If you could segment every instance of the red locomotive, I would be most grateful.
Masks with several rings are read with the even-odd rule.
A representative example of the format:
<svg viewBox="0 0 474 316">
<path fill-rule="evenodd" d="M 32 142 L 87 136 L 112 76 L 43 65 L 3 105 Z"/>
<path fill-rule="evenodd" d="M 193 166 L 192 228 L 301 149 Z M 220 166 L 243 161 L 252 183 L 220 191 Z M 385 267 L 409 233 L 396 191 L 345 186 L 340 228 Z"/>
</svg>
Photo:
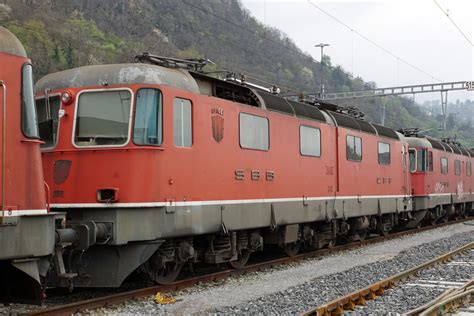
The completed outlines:
<svg viewBox="0 0 474 316">
<path fill-rule="evenodd" d="M 472 210 L 473 192 L 472 161 L 473 152 L 464 148 L 458 143 L 449 140 L 445 141 L 435 139 L 428 137 L 408 137 L 407 139 L 410 145 L 409 153 L 410 157 L 410 167 L 412 182 L 414 209 L 421 211 L 426 220 L 435 222 L 441 219 L 446 221 L 451 216 L 465 216 Z"/>
<path fill-rule="evenodd" d="M 185 263 L 200 262 L 216 263 L 229 262 L 236 267 L 244 266 L 250 254 L 269 244 L 277 245 L 290 255 L 297 253 L 301 245 L 317 248 L 333 245 L 337 238 L 362 239 L 369 233 L 385 234 L 396 227 L 416 227 L 437 205 L 420 202 L 429 197 L 419 190 L 421 181 L 437 187 L 428 177 L 437 178 L 436 174 L 410 170 L 409 153 L 420 146 L 415 144 L 420 138 L 407 138 L 391 129 L 355 118 L 342 108 L 321 102 L 314 105 L 288 100 L 248 84 L 219 80 L 194 71 L 201 66 L 198 62 L 159 58 L 145 54 L 139 58 L 148 63 L 86 66 L 49 75 L 37 82 L 40 135 L 43 140 L 43 162 L 45 178 L 51 189 L 53 209 L 67 213 L 68 225 L 77 233 L 75 247 L 66 252 L 67 271 L 78 274 L 74 286 L 91 287 L 119 286 L 130 273 L 137 269 L 157 282 L 166 283 L 174 280 Z M 471 176 L 463 177 L 462 200 L 436 200 L 440 208 L 461 203 L 464 212 L 472 209 Z M 470 152 L 462 151 L 468 154 L 458 156 L 466 166 L 471 163 Z M 413 207 L 412 190 L 415 195 Z"/>
<path fill-rule="evenodd" d="M 146 63 L 88 66 L 49 75 L 38 82 L 35 112 L 32 82 L 32 67 L 21 44 L 10 32 L 0 27 L 1 180 L 0 241 L 0 300 L 40 302 L 45 286 L 115 287 L 136 269 L 159 283 L 173 282 L 186 262 L 229 263 L 237 268 L 245 265 L 251 253 L 275 244 L 289 255 L 295 255 L 302 245 L 313 248 L 330 247 L 339 239 L 363 239 L 370 233 L 385 234 L 397 227 L 417 227 L 424 219 L 432 223 L 472 212 L 473 201 L 472 160 L 474 153 L 451 141 L 442 141 L 404 131 L 404 135 L 385 127 L 363 121 L 350 110 L 322 102 L 311 104 L 286 99 L 245 82 L 218 80 L 199 72 L 202 63 L 144 55 L 139 58 Z M 39 145 L 43 150 L 44 183 Z"/>
<path fill-rule="evenodd" d="M 0 26 L 0 110 L 1 158 L 0 175 L 1 179 L 0 239 L 0 300 L 14 301 L 20 299 L 31 302 L 38 302 L 41 298 L 41 279 L 46 276 L 50 258 L 54 251 L 55 239 L 55 214 L 49 213 L 47 207 L 41 160 L 40 144 L 34 100 L 32 66 L 22 45 L 14 35 L 4 28 Z"/>
</svg>

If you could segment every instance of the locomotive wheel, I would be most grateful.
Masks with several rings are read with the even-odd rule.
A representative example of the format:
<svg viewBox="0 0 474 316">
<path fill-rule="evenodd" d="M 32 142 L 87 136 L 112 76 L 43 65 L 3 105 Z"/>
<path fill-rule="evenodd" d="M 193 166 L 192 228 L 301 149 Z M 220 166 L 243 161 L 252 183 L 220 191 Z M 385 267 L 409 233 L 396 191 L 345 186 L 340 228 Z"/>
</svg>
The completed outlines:
<svg viewBox="0 0 474 316">
<path fill-rule="evenodd" d="M 175 281 L 179 274 L 184 264 L 183 263 L 169 262 L 167 263 L 166 263 L 164 268 L 156 269 L 154 269 L 149 267 L 148 269 L 150 277 L 155 283 L 162 284 L 169 284 Z"/>
<path fill-rule="evenodd" d="M 297 242 L 292 242 L 294 243 L 285 244 L 284 249 L 283 249 L 286 255 L 290 257 L 296 256 L 298 253 L 300 249 L 301 245 L 301 243 Z"/>
<path fill-rule="evenodd" d="M 365 230 L 362 230 L 358 232 L 359 238 L 360 241 L 364 241 L 367 237 L 368 233 L 367 235 L 367 230 L 363 229 Z"/>
<path fill-rule="evenodd" d="M 229 262 L 232 267 L 236 269 L 240 269 L 244 268 L 248 261 L 251 253 L 249 250 L 245 249 L 243 249 L 239 255 L 237 260 L 231 261 Z"/>
<path fill-rule="evenodd" d="M 328 250 L 329 249 L 334 248 L 334 247 L 336 244 L 336 239 L 331 239 L 327 245 Z"/>
</svg>

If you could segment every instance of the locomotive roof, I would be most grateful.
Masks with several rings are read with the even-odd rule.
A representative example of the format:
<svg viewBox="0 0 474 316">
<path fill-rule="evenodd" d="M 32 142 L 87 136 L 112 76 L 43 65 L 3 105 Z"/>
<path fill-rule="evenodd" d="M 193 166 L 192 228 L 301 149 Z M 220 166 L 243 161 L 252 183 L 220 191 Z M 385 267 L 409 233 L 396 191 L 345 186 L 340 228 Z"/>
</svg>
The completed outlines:
<svg viewBox="0 0 474 316">
<path fill-rule="evenodd" d="M 26 52 L 23 46 L 16 36 L 11 33 L 10 31 L 5 28 L 0 26 L 0 52 L 9 54 L 23 57 L 27 57 Z"/>
<path fill-rule="evenodd" d="M 291 100 L 260 90 L 251 88 L 244 84 L 239 84 L 219 79 L 197 72 L 193 72 L 180 68 L 172 68 L 143 63 L 126 64 L 92 65 L 72 69 L 47 75 L 39 80 L 35 86 L 36 93 L 49 89 L 54 90 L 66 88 L 97 86 L 110 86 L 122 84 L 162 84 L 204 95 L 212 96 L 291 115 L 330 124 L 334 122 L 339 126 L 345 127 L 372 134 L 399 140 L 401 135 L 392 129 L 379 125 L 367 122 L 344 114 L 331 111 L 331 104 L 321 103 L 326 106 L 320 109 L 318 105 L 311 105 Z"/>
<path fill-rule="evenodd" d="M 166 68 L 147 64 L 131 63 L 129 64 L 116 64 L 94 65 L 86 66 L 72 69 L 50 74 L 42 78 L 36 83 L 35 88 L 36 92 L 40 92 L 49 89 L 55 90 L 65 88 L 127 84 L 161 84 L 170 86 L 197 93 L 199 93 L 199 89 L 197 83 L 187 70 Z"/>
<path fill-rule="evenodd" d="M 406 139 L 409 145 L 413 147 L 420 147 L 433 148 L 431 143 L 425 138 L 413 137 L 407 137 Z"/>
<path fill-rule="evenodd" d="M 433 148 L 448 152 L 452 152 L 458 154 L 466 156 L 473 156 L 471 152 L 462 145 L 458 143 L 451 142 L 439 139 L 437 139 L 427 136 L 426 138 L 431 144 Z"/>
<path fill-rule="evenodd" d="M 407 137 L 408 142 L 410 146 L 417 147 L 421 147 L 432 148 L 447 152 L 453 153 L 466 156 L 474 156 L 472 151 L 465 148 L 460 144 L 448 143 L 442 140 L 434 138 L 427 136 L 425 137 Z"/>
<path fill-rule="evenodd" d="M 268 110 L 283 113 L 294 116 L 322 122 L 333 125 L 335 123 L 339 126 L 348 128 L 367 133 L 394 139 L 398 140 L 402 139 L 400 134 L 390 128 L 372 123 L 341 113 L 336 112 L 338 105 L 319 100 L 316 104 L 312 105 L 284 98 L 280 96 L 258 89 L 254 89 L 244 84 L 237 84 L 233 82 L 226 81 L 195 72 L 190 73 L 196 80 L 200 89 L 201 94 L 205 94 L 264 108 Z"/>
</svg>

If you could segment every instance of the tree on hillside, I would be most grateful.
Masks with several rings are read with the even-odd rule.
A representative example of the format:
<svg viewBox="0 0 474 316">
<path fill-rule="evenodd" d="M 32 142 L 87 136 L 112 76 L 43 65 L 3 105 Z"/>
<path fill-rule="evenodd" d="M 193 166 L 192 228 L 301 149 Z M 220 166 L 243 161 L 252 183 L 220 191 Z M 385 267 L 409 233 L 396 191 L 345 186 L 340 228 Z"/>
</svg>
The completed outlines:
<svg viewBox="0 0 474 316">
<path fill-rule="evenodd" d="M 8 6 L 5 4 L 1 4 L 0 2 L 0 23 L 4 23 L 10 20 L 11 16 L 12 9 Z"/>
<path fill-rule="evenodd" d="M 286 34 L 275 28 L 269 27 L 260 22 L 244 8 L 239 0 L 211 0 L 205 1 L 183 0 L 149 0 L 81 1 L 77 0 L 63 1 L 31 1 L 3 0 L 4 5 L 0 5 L 0 22 L 7 25 L 22 41 L 36 67 L 36 77 L 55 71 L 78 66 L 101 63 L 131 62 L 136 54 L 145 52 L 174 57 L 200 57 L 209 58 L 217 64 L 204 70 L 230 70 L 280 86 L 284 92 L 288 87 L 297 92 L 314 93 L 319 91 L 321 64 L 313 59 L 309 54 L 302 52 Z M 435 117 L 428 115 L 408 98 L 392 97 L 386 99 L 386 125 L 392 127 L 425 127 L 437 124 Z M 324 55 L 323 60 L 323 78 L 326 92 L 348 91 L 369 89 L 375 86 L 359 77 L 354 78 L 340 66 L 333 64 L 329 55 Z M 381 100 L 377 98 L 337 101 L 341 104 L 357 105 L 365 112 L 367 121 L 381 122 Z M 463 133 L 466 140 L 472 142 L 472 138 Z M 456 104 L 461 112 L 463 104 Z"/>
</svg>

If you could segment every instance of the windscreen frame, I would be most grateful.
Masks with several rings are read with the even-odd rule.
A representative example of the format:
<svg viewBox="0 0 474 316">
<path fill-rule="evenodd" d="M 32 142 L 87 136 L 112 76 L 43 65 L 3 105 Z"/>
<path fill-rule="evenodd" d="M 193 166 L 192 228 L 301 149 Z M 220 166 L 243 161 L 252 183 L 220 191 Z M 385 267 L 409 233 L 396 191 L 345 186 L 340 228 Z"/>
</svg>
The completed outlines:
<svg viewBox="0 0 474 316">
<path fill-rule="evenodd" d="M 48 146 L 48 147 L 41 145 L 41 151 L 45 151 L 54 150 L 57 146 L 59 142 L 59 136 L 61 128 L 61 118 L 60 116 L 61 110 L 64 110 L 64 105 L 61 99 L 61 93 L 59 92 L 54 92 L 56 93 L 51 93 L 47 95 L 48 98 L 58 97 L 59 99 L 60 107 L 59 105 L 58 116 L 58 123 L 56 139 L 54 143 L 54 146 Z M 41 135 L 39 127 L 40 122 L 39 120 L 40 118 L 38 112 L 37 101 L 40 100 L 46 100 L 46 96 L 46 95 L 35 96 L 35 107 L 37 112 L 38 122 L 38 130 L 40 138 L 43 142 L 45 141 L 41 139 Z"/>
<path fill-rule="evenodd" d="M 131 134 L 133 126 L 133 115 L 135 108 L 135 100 L 136 94 L 131 88 L 127 87 L 116 87 L 114 88 L 108 88 L 86 89 L 79 91 L 75 97 L 74 108 L 74 112 L 73 125 L 71 137 L 71 143 L 74 147 L 78 149 L 97 148 L 118 148 L 125 147 L 129 145 L 131 140 Z M 127 140 L 122 144 L 112 145 L 114 144 L 102 145 L 94 145 L 84 146 L 76 144 L 75 137 L 76 139 L 77 117 L 79 106 L 80 97 L 82 94 L 94 92 L 109 92 L 112 91 L 126 91 L 130 93 L 130 110 L 128 119 Z"/>
</svg>

